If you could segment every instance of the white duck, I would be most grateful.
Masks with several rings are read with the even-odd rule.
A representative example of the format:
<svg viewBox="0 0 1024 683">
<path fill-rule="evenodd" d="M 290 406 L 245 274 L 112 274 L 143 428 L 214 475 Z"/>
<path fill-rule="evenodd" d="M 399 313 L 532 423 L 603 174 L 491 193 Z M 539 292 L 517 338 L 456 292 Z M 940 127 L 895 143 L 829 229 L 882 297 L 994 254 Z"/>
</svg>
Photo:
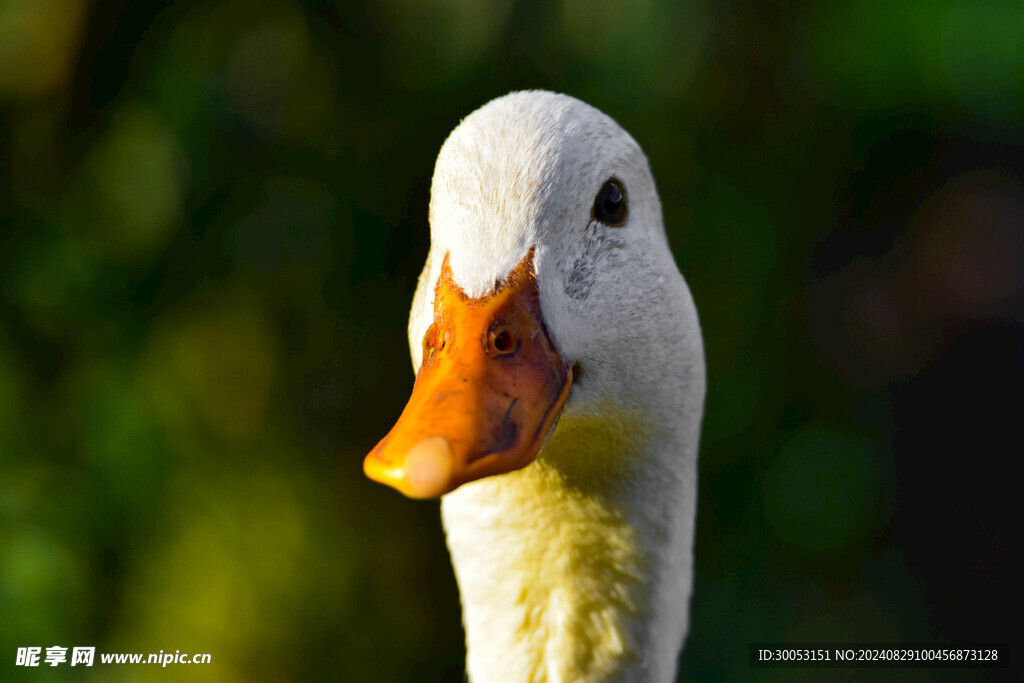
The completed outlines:
<svg viewBox="0 0 1024 683">
<path fill-rule="evenodd" d="M 669 250 L 657 192 L 646 158 L 636 142 L 607 115 L 569 96 L 543 92 L 519 92 L 494 100 L 463 120 L 442 146 L 435 169 L 430 207 L 431 247 L 411 309 L 409 335 L 417 377 L 411 399 L 393 429 L 364 460 L 366 474 L 415 498 L 442 497 L 442 515 L 462 599 L 471 681 L 672 681 L 688 622 L 696 493 L 696 460 L 705 389 L 703 349 L 695 305 Z"/>
</svg>

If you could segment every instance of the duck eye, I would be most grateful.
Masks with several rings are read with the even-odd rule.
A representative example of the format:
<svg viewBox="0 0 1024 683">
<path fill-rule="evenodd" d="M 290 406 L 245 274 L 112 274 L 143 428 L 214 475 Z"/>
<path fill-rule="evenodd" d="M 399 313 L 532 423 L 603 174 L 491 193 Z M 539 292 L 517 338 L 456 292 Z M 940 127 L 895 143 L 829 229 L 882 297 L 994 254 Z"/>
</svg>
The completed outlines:
<svg viewBox="0 0 1024 683">
<path fill-rule="evenodd" d="M 597 220 L 610 226 L 619 226 L 624 222 L 627 212 L 627 204 L 624 187 L 618 179 L 610 178 L 604 184 L 596 195 L 592 211 L 592 217 Z"/>
</svg>

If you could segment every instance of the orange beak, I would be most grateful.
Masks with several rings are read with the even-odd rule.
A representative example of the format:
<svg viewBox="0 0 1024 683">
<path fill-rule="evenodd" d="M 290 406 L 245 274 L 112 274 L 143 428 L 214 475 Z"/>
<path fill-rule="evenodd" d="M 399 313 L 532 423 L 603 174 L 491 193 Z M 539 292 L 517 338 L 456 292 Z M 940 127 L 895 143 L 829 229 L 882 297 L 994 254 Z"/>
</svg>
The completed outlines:
<svg viewBox="0 0 1024 683">
<path fill-rule="evenodd" d="M 534 460 L 551 425 L 568 397 L 572 377 L 543 327 L 532 250 L 490 294 L 477 299 L 469 298 L 454 282 L 446 254 L 435 292 L 434 320 L 423 338 L 423 360 L 410 398 L 396 424 L 365 458 L 364 471 L 369 477 L 414 498 L 436 498 L 468 482 L 522 468 Z"/>
</svg>

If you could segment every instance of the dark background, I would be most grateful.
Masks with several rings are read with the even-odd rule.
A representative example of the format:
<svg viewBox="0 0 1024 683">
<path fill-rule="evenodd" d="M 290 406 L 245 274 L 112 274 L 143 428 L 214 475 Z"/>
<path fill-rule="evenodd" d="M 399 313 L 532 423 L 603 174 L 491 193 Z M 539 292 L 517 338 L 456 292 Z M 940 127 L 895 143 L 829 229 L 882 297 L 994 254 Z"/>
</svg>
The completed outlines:
<svg viewBox="0 0 1024 683">
<path fill-rule="evenodd" d="M 1017 525 L 1024 365 L 1024 8 L 1018 3 L 923 0 L 844 3 L 566 0 L 387 0 L 383 2 L 115 2 L 2 0 L 0 14 L 0 647 L 5 674 L 42 680 L 461 681 L 464 654 L 457 596 L 435 503 L 412 502 L 362 477 L 361 460 L 399 413 L 413 381 L 404 332 L 408 307 L 428 246 L 427 203 L 434 156 L 451 128 L 474 108 L 513 89 L 544 88 L 575 94 L 616 118 L 646 150 L 659 185 L 670 241 L 702 315 L 709 372 L 701 473 L 692 625 L 679 680 L 985 680 L 979 670 L 750 670 L 749 642 L 1014 642 L 1020 603 Z M 96 646 L 98 652 L 209 652 L 213 664 L 15 670 L 17 646 Z"/>
</svg>

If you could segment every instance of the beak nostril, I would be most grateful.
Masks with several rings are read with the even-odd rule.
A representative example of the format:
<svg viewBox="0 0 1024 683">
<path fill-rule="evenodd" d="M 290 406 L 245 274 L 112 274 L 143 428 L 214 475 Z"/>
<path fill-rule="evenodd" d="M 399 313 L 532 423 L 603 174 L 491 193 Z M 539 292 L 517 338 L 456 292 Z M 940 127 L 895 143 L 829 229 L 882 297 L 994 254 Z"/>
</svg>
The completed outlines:
<svg viewBox="0 0 1024 683">
<path fill-rule="evenodd" d="M 499 355 L 506 355 L 514 352 L 518 348 L 518 343 L 514 336 L 507 330 L 502 330 L 498 331 L 492 331 L 489 335 L 490 348 Z"/>
<path fill-rule="evenodd" d="M 422 344 L 423 348 L 423 354 L 425 358 L 429 358 L 435 351 L 437 342 L 437 329 L 436 324 L 431 324 L 424 335 Z"/>
</svg>

